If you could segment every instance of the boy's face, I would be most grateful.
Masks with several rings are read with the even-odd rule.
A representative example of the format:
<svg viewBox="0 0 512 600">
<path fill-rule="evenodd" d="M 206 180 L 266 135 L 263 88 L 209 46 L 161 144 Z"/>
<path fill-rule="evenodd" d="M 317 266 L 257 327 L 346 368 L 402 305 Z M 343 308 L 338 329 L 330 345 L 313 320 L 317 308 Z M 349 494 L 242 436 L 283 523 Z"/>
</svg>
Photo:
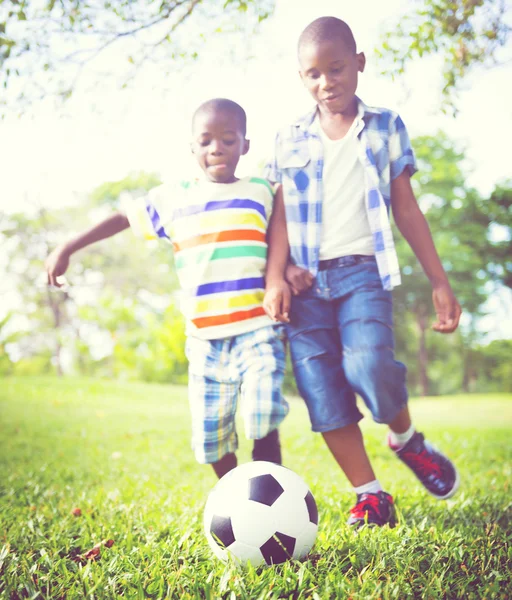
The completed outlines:
<svg viewBox="0 0 512 600">
<path fill-rule="evenodd" d="M 355 99 L 359 72 L 363 72 L 365 65 L 365 58 L 363 53 L 356 53 L 350 50 L 343 41 L 333 41 L 327 40 L 319 43 L 312 42 L 301 47 L 299 51 L 300 73 L 303 82 L 321 109 L 332 114 L 344 114 L 353 112 L 356 106 Z"/>
<path fill-rule="evenodd" d="M 231 183 L 236 181 L 235 172 L 240 157 L 248 152 L 249 146 L 249 141 L 245 139 L 241 125 L 236 117 L 228 111 L 219 111 L 207 110 L 196 115 L 193 125 L 193 139 L 191 147 L 200 166 L 209 180 L 218 183 Z"/>
</svg>

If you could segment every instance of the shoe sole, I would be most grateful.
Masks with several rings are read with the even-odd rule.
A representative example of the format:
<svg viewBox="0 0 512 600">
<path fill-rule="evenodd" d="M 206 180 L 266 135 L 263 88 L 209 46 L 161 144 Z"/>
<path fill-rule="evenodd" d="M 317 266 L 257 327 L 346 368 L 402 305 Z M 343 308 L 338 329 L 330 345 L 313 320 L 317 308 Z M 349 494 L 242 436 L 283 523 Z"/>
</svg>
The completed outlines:
<svg viewBox="0 0 512 600">
<path fill-rule="evenodd" d="M 361 530 L 363 528 L 382 528 L 387 526 L 390 528 L 396 527 L 397 523 L 396 517 L 392 520 L 388 521 L 383 524 L 373 523 L 374 522 L 359 521 L 354 523 L 350 523 L 346 520 L 346 525 L 348 525 L 352 530 L 357 531 Z"/>
<path fill-rule="evenodd" d="M 375 523 L 347 524 L 351 530 L 357 533 L 365 528 L 370 529 L 374 529 L 376 528 L 381 529 L 387 526 L 389 528 L 396 528 L 396 522 L 392 523 L 388 522 L 382 525 L 380 525 Z"/>
</svg>

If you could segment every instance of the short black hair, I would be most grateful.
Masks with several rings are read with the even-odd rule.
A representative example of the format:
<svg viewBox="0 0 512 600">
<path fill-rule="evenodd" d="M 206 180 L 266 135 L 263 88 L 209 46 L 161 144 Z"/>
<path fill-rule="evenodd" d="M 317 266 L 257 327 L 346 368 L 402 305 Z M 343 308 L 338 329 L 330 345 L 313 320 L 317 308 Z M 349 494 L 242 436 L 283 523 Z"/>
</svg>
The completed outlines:
<svg viewBox="0 0 512 600">
<path fill-rule="evenodd" d="M 233 101 L 225 98 L 215 98 L 202 103 L 196 110 L 192 118 L 192 124 L 194 124 L 196 118 L 199 114 L 207 112 L 229 112 L 238 121 L 238 125 L 244 137 L 245 137 L 247 128 L 247 117 L 245 111 L 240 105 Z"/>
<path fill-rule="evenodd" d="M 324 41 L 342 41 L 350 51 L 357 53 L 357 48 L 355 39 L 351 30 L 347 23 L 338 18 L 330 16 L 325 16 L 317 19 L 312 22 L 304 29 L 299 38 L 298 43 L 298 53 L 305 46 L 309 44 L 318 44 Z"/>
</svg>

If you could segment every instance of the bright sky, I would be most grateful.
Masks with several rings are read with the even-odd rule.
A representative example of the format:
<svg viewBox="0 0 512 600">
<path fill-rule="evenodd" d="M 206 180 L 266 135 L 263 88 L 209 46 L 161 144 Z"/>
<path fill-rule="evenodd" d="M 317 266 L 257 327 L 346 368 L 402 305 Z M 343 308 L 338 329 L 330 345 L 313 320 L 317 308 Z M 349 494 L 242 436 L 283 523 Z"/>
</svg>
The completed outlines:
<svg viewBox="0 0 512 600">
<path fill-rule="evenodd" d="M 208 47 L 200 62 L 164 81 L 157 69 L 147 67 L 134 89 L 119 91 L 115 86 L 97 86 L 91 91 L 87 76 L 82 82 L 88 92 L 78 92 L 65 108 L 67 115 L 63 118 L 49 106 L 40 106 L 31 117 L 9 118 L 0 124 L 0 167 L 1 171 L 0 210 L 19 209 L 27 199 L 49 208 L 80 201 L 81 196 L 103 182 L 122 178 L 133 171 L 156 171 L 167 177 L 198 172 L 188 149 L 190 116 L 197 105 L 209 98 L 218 96 L 229 97 L 241 103 L 248 113 L 251 151 L 240 163 L 239 175 L 256 170 L 268 153 L 276 128 L 310 107 L 312 103 L 297 74 L 296 41 L 301 30 L 315 17 L 332 14 L 345 20 L 352 26 L 359 49 L 367 52 L 367 69 L 360 79 L 358 94 L 368 103 L 395 109 L 400 113 L 411 135 L 432 134 L 441 129 L 464 145 L 473 167 L 469 182 L 483 193 L 489 193 L 497 181 L 511 175 L 508 147 L 512 134 L 512 100 L 510 92 L 512 65 L 475 73 L 468 81 L 459 103 L 460 115 L 455 119 L 442 115 L 438 107 L 440 85 L 439 65 L 435 59 L 420 61 L 410 70 L 405 81 L 407 89 L 380 76 L 372 53 L 382 31 L 396 22 L 410 5 L 406 0 L 313 1 L 278 0 L 275 14 L 264 26 L 259 38 L 240 48 L 240 61 L 238 67 L 222 59 L 222 38 Z M 507 315 L 496 305 L 490 329 L 507 322 Z M 107 58 L 115 69 L 116 60 L 127 60 L 114 54 Z M 512 319 L 508 316 L 509 329 L 512 337 Z M 244 55 L 255 57 L 244 62 Z"/>
</svg>

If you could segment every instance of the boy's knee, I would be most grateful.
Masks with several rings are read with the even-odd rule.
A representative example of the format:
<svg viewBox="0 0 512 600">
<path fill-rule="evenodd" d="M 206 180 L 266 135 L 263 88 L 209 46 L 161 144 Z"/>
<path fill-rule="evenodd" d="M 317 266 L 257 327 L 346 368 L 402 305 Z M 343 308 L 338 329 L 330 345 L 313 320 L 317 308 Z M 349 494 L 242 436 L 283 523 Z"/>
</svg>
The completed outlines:
<svg viewBox="0 0 512 600">
<path fill-rule="evenodd" d="M 344 348 L 343 363 L 346 376 L 348 381 L 353 387 L 357 387 L 363 382 L 369 383 L 373 382 L 377 383 L 381 379 L 385 377 L 388 370 L 394 368 L 394 362 L 393 353 L 385 348 L 373 348 L 364 347 L 356 349 L 348 348 Z"/>
<path fill-rule="evenodd" d="M 289 412 L 289 404 L 282 394 L 276 392 L 270 401 L 265 402 L 261 402 L 257 405 L 247 406 L 242 410 L 242 414 L 245 426 L 245 434 L 248 439 L 259 439 L 265 437 L 274 429 L 279 427 Z"/>
<path fill-rule="evenodd" d="M 365 349 L 358 352 L 352 352 L 344 363 L 347 380 L 353 389 L 363 398 L 375 421 L 381 423 L 390 423 L 407 402 L 406 375 L 406 369 L 403 364 L 395 360 L 393 351 L 388 348 L 376 348 L 369 352 Z"/>
<path fill-rule="evenodd" d="M 395 360 L 393 349 L 385 347 L 369 349 L 365 348 L 355 351 L 351 350 L 344 354 L 344 368 L 347 379 L 352 388 L 360 394 L 371 393 L 378 395 L 392 393 L 396 389 L 402 389 L 405 384 L 406 369 L 403 364 Z"/>
</svg>

